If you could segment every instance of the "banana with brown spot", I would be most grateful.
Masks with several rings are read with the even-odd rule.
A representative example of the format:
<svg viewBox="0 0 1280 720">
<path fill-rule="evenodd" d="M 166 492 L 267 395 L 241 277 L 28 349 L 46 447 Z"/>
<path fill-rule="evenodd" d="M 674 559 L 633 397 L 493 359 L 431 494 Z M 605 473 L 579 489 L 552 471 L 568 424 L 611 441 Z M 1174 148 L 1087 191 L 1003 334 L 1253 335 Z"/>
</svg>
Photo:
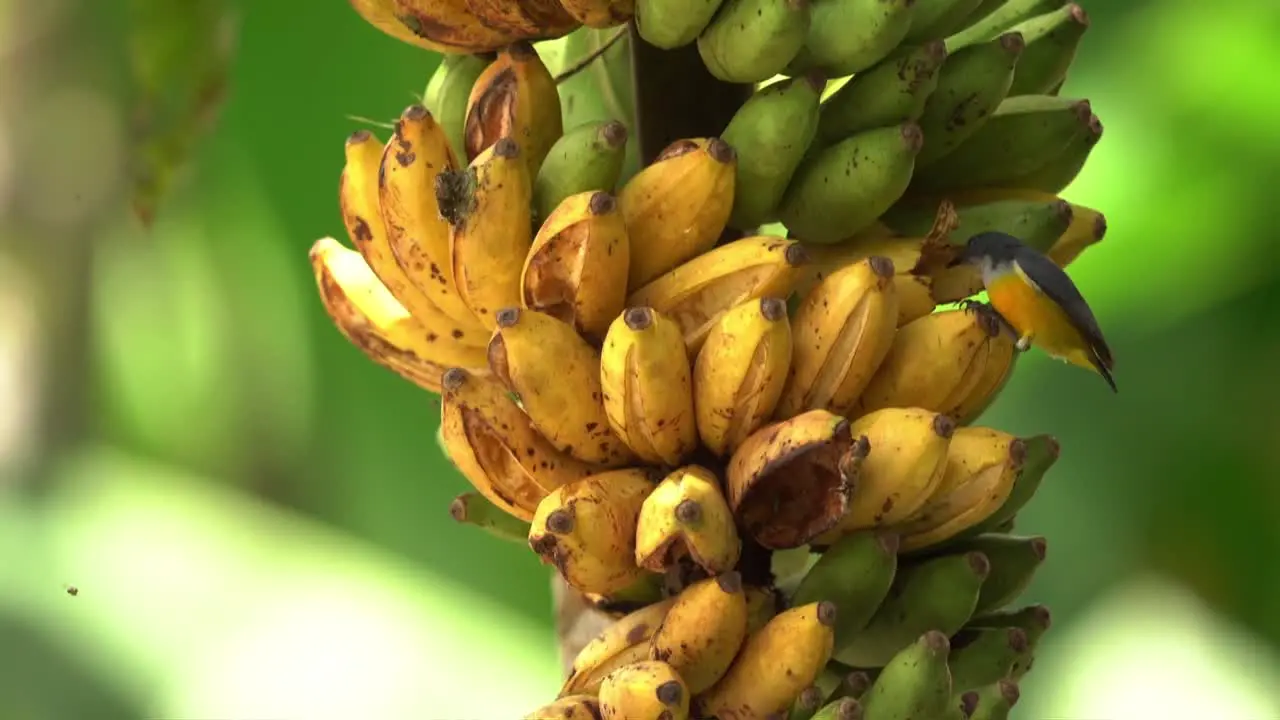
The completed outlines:
<svg viewBox="0 0 1280 720">
<path fill-rule="evenodd" d="M 567 483 L 587 477 L 592 471 L 591 467 L 557 450 L 535 430 L 521 409 L 512 401 L 504 387 L 493 378 L 480 376 L 460 368 L 451 368 L 442 376 L 441 441 L 450 460 L 482 495 L 509 513 L 526 521 L 532 520 L 539 505 L 549 493 Z"/>
<path fill-rule="evenodd" d="M 563 120 L 555 80 L 534 47 L 526 42 L 517 42 L 503 49 L 478 77 L 471 91 L 464 130 L 465 146 L 468 159 L 473 160 L 504 138 L 510 138 L 520 147 L 531 184 L 553 144 L 563 134 Z"/>
<path fill-rule="evenodd" d="M 440 393 L 442 376 L 449 367 L 462 366 L 486 374 L 481 348 L 463 343 L 449 331 L 440 332 L 449 326 L 442 316 L 435 316 L 436 328 L 427 328 L 400 304 L 377 278 L 359 253 L 343 246 L 334 238 L 322 238 L 312 245 L 309 256 L 322 303 L 341 334 L 374 362 L 427 390 Z M 467 337 L 461 329 L 455 331 Z"/>
<path fill-rule="evenodd" d="M 668 664 L 655 660 L 645 660 L 622 667 L 607 676 L 601 686 L 599 696 L 603 720 L 686 720 L 689 716 L 690 695 L 682 677 Z"/>
<path fill-rule="evenodd" d="M 662 151 L 655 160 L 631 178 L 620 191 L 618 199 L 633 249 L 629 272 L 629 289 L 639 288 L 668 271 L 712 249 L 725 228 L 732 209 L 736 168 L 736 154 L 733 148 L 718 138 L 679 139 Z"/>
<path fill-rule="evenodd" d="M 650 306 L 678 322 L 691 355 L 697 353 L 711 330 L 726 312 L 744 303 L 769 297 L 787 298 L 801 279 L 808 257 L 805 248 L 795 241 L 766 235 L 744 238 L 715 248 L 669 271 L 633 292 L 627 300 L 631 306 Z M 633 249 L 640 247 L 633 236 Z"/>
<path fill-rule="evenodd" d="M 624 308 L 630 255 L 630 242 L 614 196 L 604 191 L 576 193 L 564 199 L 550 214 L 538 230 L 525 262 L 521 276 L 522 298 L 525 307 L 543 312 L 573 325 L 577 332 L 596 343 L 601 342 L 609 326 Z"/>
<path fill-rule="evenodd" d="M 492 50 L 511 41 L 515 38 L 487 27 L 470 15 L 466 7 L 466 0 L 349 0 L 352 7 L 370 24 L 398 40 L 429 50 L 445 54 L 479 53 Z"/>
<path fill-rule="evenodd" d="M 600 355 L 566 323 L 540 312 L 506 307 L 496 314 L 497 328 L 488 346 L 488 363 L 495 376 L 516 395 L 534 427 L 557 449 L 583 461 L 604 468 L 620 467 L 634 460 L 629 448 L 612 432 L 604 406 L 600 377 Z"/>
<path fill-rule="evenodd" d="M 560 0 L 561 4 L 567 12 L 587 27 L 601 29 L 613 27 L 624 24 L 631 20 L 635 14 L 635 0 Z"/>
<path fill-rule="evenodd" d="M 668 663 L 685 682 L 689 692 L 696 696 L 713 686 L 727 671 L 745 640 L 747 632 L 748 610 L 740 573 L 734 571 L 694 583 L 681 592 L 652 639 L 650 647 L 650 658 Z"/>
<path fill-rule="evenodd" d="M 715 476 L 708 468 L 692 465 L 677 470 L 666 476 L 644 502 L 638 522 L 636 538 L 636 563 L 655 572 L 662 572 L 687 557 L 709 574 L 714 575 L 730 570 L 736 565 L 741 553 L 741 545 L 732 513 Z"/>
<path fill-rule="evenodd" d="M 585 645 L 574 659 L 568 676 L 560 691 L 561 697 L 583 694 L 596 695 L 605 676 L 616 669 L 648 658 L 650 641 L 675 601 L 675 596 L 642 607 L 630 613 L 611 624 Z"/>
<path fill-rule="evenodd" d="M 601 713 L 598 698 L 592 695 L 582 694 L 563 697 L 536 710 L 525 716 L 522 720 L 599 720 Z"/>
<path fill-rule="evenodd" d="M 636 525 L 643 501 L 655 487 L 656 481 L 646 469 L 633 468 L 603 472 L 562 486 L 546 496 L 539 504 L 531 522 L 529 545 L 545 564 L 554 565 L 568 585 L 582 592 L 607 595 L 635 586 L 647 573 L 634 560 Z"/>
<path fill-rule="evenodd" d="M 468 10 L 483 25 L 508 34 L 520 39 L 548 39 L 562 36 L 576 29 L 579 23 L 563 9 L 558 0 L 465 0 Z M 438 0 L 417 0 L 421 2 L 435 2 Z"/>
<path fill-rule="evenodd" d="M 837 615 L 835 603 L 825 601 L 799 606 L 778 614 L 756 633 L 748 637 L 734 663 L 717 684 L 694 700 L 700 716 L 713 716 L 721 720 L 754 720 L 786 711 L 805 689 L 811 687 L 831 657 L 834 639 L 833 630 Z"/>
<path fill-rule="evenodd" d="M 604 342 L 601 357 L 601 385 L 609 423 L 614 432 L 645 462 L 675 466 L 698 446 L 690 363 L 679 328 L 673 320 L 647 307 L 633 307 L 624 311 L 611 325 Z"/>
</svg>

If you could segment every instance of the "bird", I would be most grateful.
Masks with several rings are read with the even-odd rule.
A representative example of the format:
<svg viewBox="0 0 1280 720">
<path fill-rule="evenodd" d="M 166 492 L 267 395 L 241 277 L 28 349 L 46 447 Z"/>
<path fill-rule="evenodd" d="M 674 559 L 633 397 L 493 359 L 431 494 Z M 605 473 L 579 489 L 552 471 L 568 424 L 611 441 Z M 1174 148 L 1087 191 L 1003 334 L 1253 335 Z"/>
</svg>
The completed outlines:
<svg viewBox="0 0 1280 720">
<path fill-rule="evenodd" d="M 988 231 L 973 235 L 949 263 L 949 268 L 967 264 L 979 268 L 990 305 L 966 300 L 965 309 L 976 309 L 981 306 L 996 313 L 1000 321 L 1014 333 L 1018 350 L 1025 353 L 1033 344 L 1054 358 L 1096 372 L 1107 382 L 1113 392 L 1118 392 L 1113 373 L 1114 363 L 1112 352 L 1090 307 L 1066 272 L 1045 255 L 1008 233 Z"/>
</svg>

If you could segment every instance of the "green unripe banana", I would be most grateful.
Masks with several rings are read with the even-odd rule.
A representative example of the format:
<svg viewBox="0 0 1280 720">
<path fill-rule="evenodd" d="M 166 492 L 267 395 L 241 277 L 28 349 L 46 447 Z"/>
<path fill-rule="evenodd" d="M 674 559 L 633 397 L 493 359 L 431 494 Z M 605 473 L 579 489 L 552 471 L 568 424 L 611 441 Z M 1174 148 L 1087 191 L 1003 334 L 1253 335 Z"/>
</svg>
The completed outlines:
<svg viewBox="0 0 1280 720">
<path fill-rule="evenodd" d="M 697 40 L 697 46 L 705 66 L 712 75 L 721 80 L 732 83 L 760 83 L 781 73 L 800 51 L 805 42 L 810 24 L 809 0 L 724 0 L 722 7 Z"/>
<path fill-rule="evenodd" d="M 979 690 L 977 705 L 971 715 L 969 720 L 1007 720 L 1011 709 L 1016 705 L 1020 697 L 1020 692 L 1016 682 L 1009 680 L 1001 680 Z"/>
<path fill-rule="evenodd" d="M 1011 187 L 1039 190 L 1057 195 L 1073 182 L 1085 165 L 1090 154 L 1103 135 L 1103 126 L 1097 115 L 1091 115 L 1086 132 L 1074 139 L 1059 153 L 1042 167 L 1009 181 Z"/>
<path fill-rule="evenodd" d="M 1017 61 L 1024 47 L 1021 35 L 1009 32 L 990 41 L 956 49 L 947 41 L 949 55 L 938 74 L 936 88 L 927 100 L 919 121 L 925 140 L 916 165 L 923 167 L 945 156 L 976 132 L 1006 97 Z"/>
<path fill-rule="evenodd" d="M 817 69 L 830 77 L 840 77 L 859 72 L 876 64 L 898 48 L 911 26 L 911 0 L 819 0 L 810 7 L 811 20 L 804 46 L 786 69 L 786 74 L 795 75 Z"/>
<path fill-rule="evenodd" d="M 912 189 L 924 192 L 986 187 L 1018 187 L 1011 182 L 1050 163 L 1077 138 L 1088 133 L 1092 111 L 1088 101 L 1048 95 L 1024 95 L 1005 99 L 981 128 L 946 156 L 916 172 L 912 180 Z"/>
<path fill-rule="evenodd" d="M 1001 628 L 965 629 L 956 635 L 949 662 L 954 692 L 959 693 L 980 688 L 1010 676 L 1017 661 L 1025 656 L 1029 649 L 1029 640 L 1025 631 L 1017 627 Z"/>
<path fill-rule="evenodd" d="M 949 49 L 953 51 L 963 47 L 991 40 L 1019 23 L 1032 17 L 1053 11 L 1065 4 L 1065 0 L 1008 0 L 983 17 L 962 30 L 947 38 Z"/>
<path fill-rule="evenodd" d="M 779 218 L 792 234 L 805 242 L 836 243 L 865 228 L 900 199 L 909 184 L 923 139 L 919 125 L 908 122 L 858 133 L 823 150 L 801 164 L 786 191 L 779 209 Z"/>
<path fill-rule="evenodd" d="M 966 19 L 981 5 L 982 0 L 916 0 L 912 9 L 912 20 L 910 28 L 903 43 L 914 43 L 922 41 L 945 38 L 964 26 Z"/>
<path fill-rule="evenodd" d="M 870 619 L 887 595 L 896 573 L 897 563 L 898 537 L 894 535 L 863 531 L 842 537 L 827 549 L 797 587 L 790 600 L 793 607 L 826 600 L 836 603 L 839 611 L 834 629 L 835 646 L 838 647 L 851 641 Z"/>
<path fill-rule="evenodd" d="M 620 177 L 629 133 L 624 123 L 616 121 L 586 123 L 565 133 L 553 145 L 540 168 L 533 187 L 533 198 L 536 223 L 541 223 L 565 198 L 578 193 L 597 190 L 613 192 Z"/>
<path fill-rule="evenodd" d="M 837 661 L 853 667 L 868 668 L 883 667 L 903 647 L 930 630 L 936 630 L 948 636 L 960 630 L 971 617 L 981 587 L 989 571 L 989 560 L 980 553 L 966 553 L 940 557 L 900 570 L 886 599 L 867 625 L 851 642 L 836 648 L 833 656 Z"/>
<path fill-rule="evenodd" d="M 733 205 L 728 225 L 741 230 L 750 230 L 775 219 L 779 205 L 816 132 L 820 98 L 826 81 L 817 75 L 781 81 L 757 91 L 739 108 L 720 137 L 736 150 L 737 158 Z"/>
<path fill-rule="evenodd" d="M 1013 518 L 1031 499 L 1040 485 L 1044 476 L 1056 462 L 1060 453 L 1060 446 L 1056 439 L 1047 435 L 1040 435 L 1024 439 L 1025 453 L 1023 467 L 1007 500 L 991 517 L 962 534 L 960 538 L 972 538 L 992 531 Z"/>
<path fill-rule="evenodd" d="M 861 705 L 857 700 L 850 698 L 843 698 L 834 701 L 822 707 L 812 720 L 864 720 L 864 711 Z"/>
<path fill-rule="evenodd" d="M 958 551 L 982 552 L 991 562 L 991 571 L 983 585 L 974 613 L 980 614 L 999 609 L 1016 599 L 1030 583 L 1035 573 L 1046 557 L 1047 545 L 1046 539 L 1041 536 L 1015 536 L 991 533 L 978 536 L 952 546 Z"/>
<path fill-rule="evenodd" d="M 450 514 L 456 522 L 476 526 L 495 537 L 524 545 L 528 543 L 529 524 L 501 509 L 478 493 L 469 491 L 458 496 L 450 504 Z"/>
<path fill-rule="evenodd" d="M 487 58 L 479 55 L 463 54 L 444 55 L 429 80 L 424 93 L 423 104 L 443 129 L 455 154 L 461 160 L 466 159 L 464 132 L 469 97 L 476 80 L 491 61 Z"/>
<path fill-rule="evenodd" d="M 1027 46 L 1019 60 L 1009 92 L 1011 96 L 1048 93 L 1063 82 L 1075 56 L 1081 40 L 1089 25 L 1088 15 L 1082 7 L 1074 2 L 1050 13 L 1034 17 L 1014 26 L 1009 30 L 1022 33 Z"/>
<path fill-rule="evenodd" d="M 976 616 L 968 625 L 972 628 L 1019 628 L 1025 633 L 1028 641 L 1027 652 L 1016 661 L 1010 672 L 1010 678 L 1019 679 L 1029 671 L 1034 660 L 1034 653 L 1040 639 L 1051 627 L 1051 613 L 1045 605 L 1031 605 L 1019 609 L 998 611 Z"/>
<path fill-rule="evenodd" d="M 692 44 L 708 26 L 724 0 L 636 0 L 634 21 L 640 37 L 650 44 L 662 49 L 670 50 Z"/>
<path fill-rule="evenodd" d="M 917 718 L 932 718 L 942 713 L 952 693 L 952 682 L 948 667 L 948 656 L 950 644 L 946 635 L 937 631 L 929 631 L 893 656 L 862 700 L 864 708 L 864 720 L 913 720 Z"/>
<path fill-rule="evenodd" d="M 946 58 L 945 44 L 941 41 L 934 41 L 911 49 L 904 54 L 888 59 L 857 75 L 824 100 L 821 106 L 817 136 L 811 150 L 824 148 L 858 132 L 919 119 L 926 101 L 937 85 L 937 75 Z"/>
<path fill-rule="evenodd" d="M 1042 251 L 1047 251 L 1069 226 L 1073 216 L 1072 209 L 1068 201 L 1000 200 L 956 208 L 959 224 L 946 238 L 953 244 L 963 244 L 972 236 L 982 232 L 995 231 L 1007 233 L 1019 238 L 1025 243 Z M 925 237 L 929 232 L 938 211 L 938 202 L 913 202 L 900 204 L 883 215 L 882 221 L 893 230 L 907 237 Z"/>
</svg>

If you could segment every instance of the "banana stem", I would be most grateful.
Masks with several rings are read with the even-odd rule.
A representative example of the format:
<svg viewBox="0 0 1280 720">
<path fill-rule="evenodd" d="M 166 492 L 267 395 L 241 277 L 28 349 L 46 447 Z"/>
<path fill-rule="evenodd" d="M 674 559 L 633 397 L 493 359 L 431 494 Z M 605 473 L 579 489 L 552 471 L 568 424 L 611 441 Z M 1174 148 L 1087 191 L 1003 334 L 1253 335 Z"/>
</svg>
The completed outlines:
<svg viewBox="0 0 1280 720">
<path fill-rule="evenodd" d="M 642 165 L 651 163 L 670 143 L 682 138 L 715 137 L 723 131 L 736 111 L 749 97 L 754 88 L 749 84 L 730 84 L 716 79 L 705 67 L 695 44 L 672 50 L 662 50 L 647 43 L 640 38 L 633 22 L 630 26 L 632 36 L 630 42 L 636 113 L 636 136 L 639 141 Z"/>
</svg>

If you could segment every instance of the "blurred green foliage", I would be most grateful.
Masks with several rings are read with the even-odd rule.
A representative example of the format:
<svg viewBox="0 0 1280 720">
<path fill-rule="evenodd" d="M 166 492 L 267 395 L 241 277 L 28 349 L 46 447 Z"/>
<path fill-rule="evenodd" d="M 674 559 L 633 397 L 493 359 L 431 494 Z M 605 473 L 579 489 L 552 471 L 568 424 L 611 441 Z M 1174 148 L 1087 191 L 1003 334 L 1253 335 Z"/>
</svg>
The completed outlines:
<svg viewBox="0 0 1280 720">
<path fill-rule="evenodd" d="M 305 251 L 320 235 L 342 236 L 336 199 L 344 136 L 365 126 L 348 115 L 392 119 L 421 92 L 437 60 L 362 23 L 344 2 L 293 4 L 238 2 L 239 33 L 217 129 L 194 147 L 191 164 L 163 201 L 150 234 L 121 212 L 97 230 L 94 271 L 95 438 L 132 455 L 215 480 L 181 480 L 113 461 L 83 460 L 46 509 L 0 497 L 0 566 L 13 573 L 0 582 L 0 716 L 25 718 L 138 717 L 130 703 L 208 714 L 199 694 L 163 705 L 166 685 L 192 678 L 209 658 L 157 650 L 184 621 L 210 625 L 190 642 L 213 653 L 218 627 L 268 593 L 334 593 L 340 579 L 379 577 L 391 584 L 415 566 L 424 573 L 403 583 L 420 617 L 402 609 L 407 634 L 459 643 L 464 630 L 499 648 L 510 628 L 521 637 L 518 655 L 550 693 L 556 661 L 550 635 L 549 575 L 530 552 L 449 521 L 446 506 L 466 486 L 435 447 L 438 400 L 368 362 L 333 329 L 315 297 Z M 1052 605 L 1056 628 L 1066 628 L 1111 585 L 1148 568 L 1170 574 L 1274 644 L 1280 645 L 1280 567 L 1270 560 L 1279 547 L 1280 385 L 1271 380 L 1280 358 L 1280 235 L 1271 219 L 1274 169 L 1280 166 L 1280 101 L 1269 89 L 1280 60 L 1280 10 L 1245 0 L 1108 3 L 1084 2 L 1094 21 L 1063 94 L 1088 97 L 1106 129 L 1085 173 L 1065 196 L 1107 213 L 1109 236 L 1071 268 L 1115 348 L 1120 395 L 1113 397 L 1096 377 L 1032 354 L 982 422 L 1022 434 L 1053 433 L 1065 451 L 1036 500 L 1018 519 L 1018 531 L 1048 536 L 1050 558 L 1028 597 Z M 164 493 L 190 494 L 185 504 L 121 516 L 136 524 L 139 563 L 161 563 L 163 545 L 202 508 L 221 529 L 181 548 L 208 554 L 169 558 L 188 592 L 162 593 L 176 604 L 143 604 L 148 613 L 121 611 L 165 582 L 163 567 L 128 574 L 127 554 L 116 553 L 95 573 L 93 543 L 123 542 L 109 515 Z M 128 7 L 82 1 L 109 32 L 80 37 L 117 62 L 115 77 L 130 78 Z M 206 63 L 165 62 L 151 72 L 152 86 L 201 81 Z M 411 677 L 428 655 L 376 649 L 386 670 Z M 189 579 L 205 572 L 225 585 L 194 617 L 182 604 L 206 591 Z M 473 657 L 440 688 L 474 692 L 463 671 L 486 671 Z M 123 83 L 102 85 L 125 118 L 133 96 Z M 347 548 L 362 548 L 366 563 L 352 573 L 336 559 Z M 72 563 L 42 557 L 74 539 L 81 554 Z M 85 483 L 121 494 L 113 503 L 79 497 Z M 325 573 L 329 566 L 335 582 L 308 587 L 289 573 Z M 164 45 L 167 53 L 217 49 L 206 40 Z M 475 598 L 487 598 L 510 614 L 479 617 Z M 256 572 L 216 572 L 253 556 L 263 560 Z M 1031 698 L 1052 678 L 1033 672 L 1023 692 Z M 67 628 L 98 628 L 82 642 L 68 642 Z M 76 599 L 61 594 L 68 581 L 85 585 Z M 422 709 L 421 698 L 379 708 Z M 112 68 L 92 68 L 85 77 L 111 77 Z M 103 631 L 112 618 L 139 624 Z M 274 638 L 322 654 L 302 639 Z M 330 652 L 349 652 L 334 635 Z M 380 612 L 370 594 L 362 611 Z M 1043 648 L 1055 653 L 1056 629 Z"/>
</svg>

